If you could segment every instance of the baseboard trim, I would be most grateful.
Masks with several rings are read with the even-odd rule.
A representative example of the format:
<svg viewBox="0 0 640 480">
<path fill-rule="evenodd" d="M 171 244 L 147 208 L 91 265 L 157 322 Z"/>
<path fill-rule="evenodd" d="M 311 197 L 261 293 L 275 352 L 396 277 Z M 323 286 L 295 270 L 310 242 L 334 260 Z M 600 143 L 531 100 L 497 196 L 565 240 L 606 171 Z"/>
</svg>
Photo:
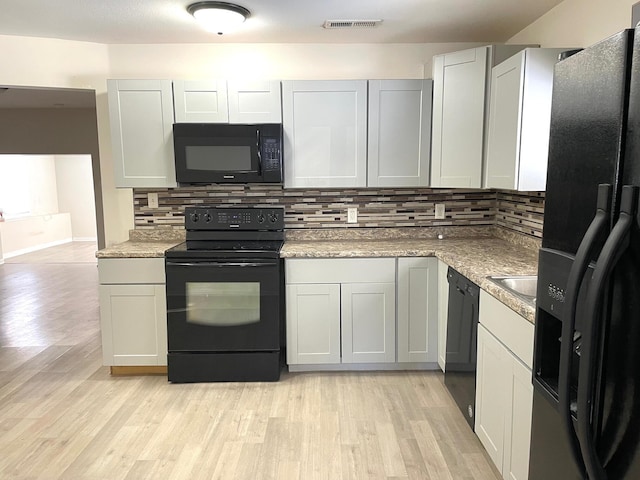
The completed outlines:
<svg viewBox="0 0 640 480">
<path fill-rule="evenodd" d="M 167 375 L 167 366 L 110 366 L 110 372 L 112 376 L 142 375 Z"/>
<path fill-rule="evenodd" d="M 374 364 L 370 363 L 366 364 L 353 363 L 347 364 L 310 364 L 288 365 L 288 372 L 308 372 L 331 371 L 400 371 L 407 370 L 428 371 L 441 370 L 436 362 L 427 362 L 423 363 L 419 362 L 412 363 L 384 363 Z"/>
</svg>

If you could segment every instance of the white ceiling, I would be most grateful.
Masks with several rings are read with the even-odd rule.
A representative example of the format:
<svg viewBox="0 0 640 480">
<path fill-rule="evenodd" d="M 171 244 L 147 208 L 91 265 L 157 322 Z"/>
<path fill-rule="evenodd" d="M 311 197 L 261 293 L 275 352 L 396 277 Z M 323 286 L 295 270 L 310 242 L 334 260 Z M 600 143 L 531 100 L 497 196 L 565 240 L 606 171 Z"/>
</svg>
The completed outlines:
<svg viewBox="0 0 640 480">
<path fill-rule="evenodd" d="M 238 31 L 220 36 L 202 31 L 185 9 L 192 1 L 184 0 L 2 0 L 2 11 L 0 15 L 0 35 L 34 36 L 112 44 L 143 43 L 232 43 L 240 42 L 271 43 L 437 43 L 460 42 L 504 42 L 563 0 L 233 0 L 253 13 Z M 371 29 L 328 30 L 321 27 L 325 20 L 360 20 L 383 19 L 382 25 Z"/>
</svg>

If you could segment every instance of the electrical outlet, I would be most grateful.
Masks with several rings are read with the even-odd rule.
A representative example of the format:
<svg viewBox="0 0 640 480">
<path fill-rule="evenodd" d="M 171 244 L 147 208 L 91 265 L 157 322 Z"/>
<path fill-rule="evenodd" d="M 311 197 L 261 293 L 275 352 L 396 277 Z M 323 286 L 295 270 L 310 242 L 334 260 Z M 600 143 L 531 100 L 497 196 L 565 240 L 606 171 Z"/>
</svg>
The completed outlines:
<svg viewBox="0 0 640 480">
<path fill-rule="evenodd" d="M 445 217 L 445 204 L 435 204 L 435 219 L 444 219 Z"/>
<path fill-rule="evenodd" d="M 158 193 L 153 192 L 149 192 L 148 195 L 148 204 L 149 208 L 157 208 L 159 207 L 158 198 Z"/>
<path fill-rule="evenodd" d="M 358 210 L 357 207 L 349 207 L 347 213 L 347 223 L 357 223 Z"/>
</svg>

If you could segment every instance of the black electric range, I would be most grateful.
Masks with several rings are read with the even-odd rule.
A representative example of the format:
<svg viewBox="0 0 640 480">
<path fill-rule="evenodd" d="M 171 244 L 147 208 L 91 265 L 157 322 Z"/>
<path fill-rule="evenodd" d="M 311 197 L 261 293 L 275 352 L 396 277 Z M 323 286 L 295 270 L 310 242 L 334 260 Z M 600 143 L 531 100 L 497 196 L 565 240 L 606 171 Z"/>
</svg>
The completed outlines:
<svg viewBox="0 0 640 480">
<path fill-rule="evenodd" d="M 284 270 L 280 252 L 284 239 L 284 209 L 279 207 L 229 208 L 206 206 L 185 208 L 186 242 L 169 249 L 165 254 L 166 272 L 168 356 L 168 380 L 173 382 L 242 381 L 278 381 L 284 357 Z"/>
</svg>

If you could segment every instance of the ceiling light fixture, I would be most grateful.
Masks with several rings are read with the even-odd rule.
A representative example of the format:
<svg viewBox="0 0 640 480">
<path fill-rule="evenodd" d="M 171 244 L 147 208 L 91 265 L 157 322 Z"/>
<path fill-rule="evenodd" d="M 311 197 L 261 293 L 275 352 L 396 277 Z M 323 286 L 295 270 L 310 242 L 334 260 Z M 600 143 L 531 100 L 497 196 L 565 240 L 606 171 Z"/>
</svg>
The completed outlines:
<svg viewBox="0 0 640 480">
<path fill-rule="evenodd" d="M 225 2 L 209 1 L 203 1 L 192 4 L 187 7 L 187 11 L 208 31 L 221 35 L 231 31 L 243 23 L 250 15 L 250 11 L 241 6 Z"/>
</svg>

